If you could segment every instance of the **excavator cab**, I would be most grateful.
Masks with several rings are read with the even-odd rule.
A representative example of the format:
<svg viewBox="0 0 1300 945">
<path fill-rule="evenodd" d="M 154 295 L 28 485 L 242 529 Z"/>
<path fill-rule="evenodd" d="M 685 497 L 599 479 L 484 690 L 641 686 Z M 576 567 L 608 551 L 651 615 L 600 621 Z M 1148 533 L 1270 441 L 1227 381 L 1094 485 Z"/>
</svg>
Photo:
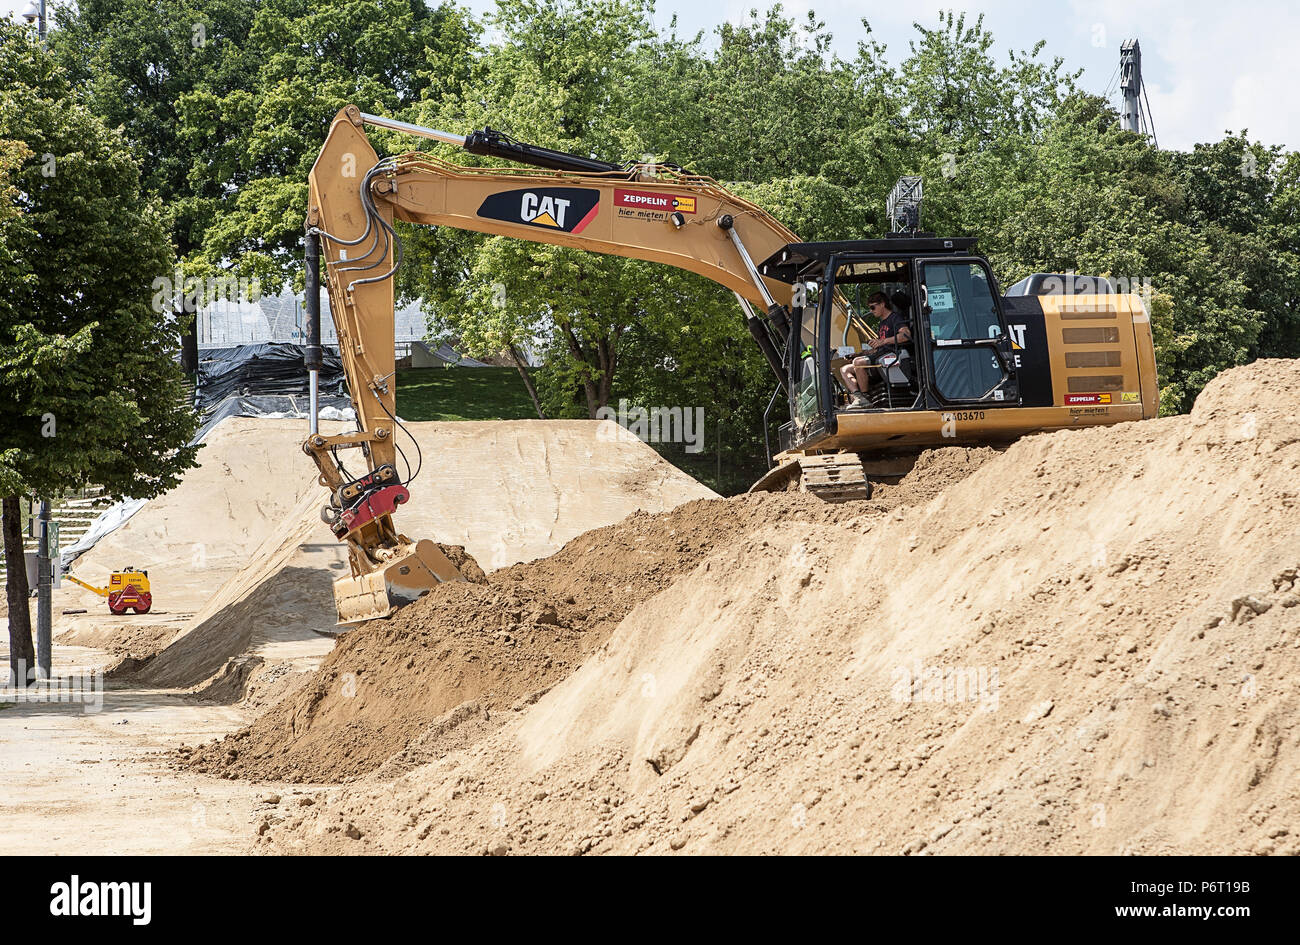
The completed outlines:
<svg viewBox="0 0 1300 945">
<path fill-rule="evenodd" d="M 874 414 L 1008 408 L 1021 406 L 1013 338 L 1001 305 L 997 282 L 986 259 L 971 253 L 972 239 L 894 236 L 887 239 L 789 244 L 758 266 L 762 275 L 792 285 L 792 321 L 800 326 L 800 342 L 788 347 L 791 421 L 782 428 L 782 449 L 807 451 L 836 436 L 846 417 L 858 423 Z M 911 340 L 873 349 L 865 343 L 876 334 L 865 316 L 867 298 L 882 291 L 910 328 Z M 840 367 L 863 355 L 868 360 L 865 404 L 853 402 L 841 378 Z"/>
<path fill-rule="evenodd" d="M 974 252 L 974 240 L 919 232 L 922 178 L 901 177 L 885 203 L 893 233 L 883 239 L 805 243 L 762 208 L 677 165 L 649 161 L 614 163 L 519 142 L 489 128 L 463 135 L 366 114 L 350 104 L 339 111 L 310 174 L 304 247 L 311 424 L 304 451 L 313 458 L 332 499 L 321 515 L 348 547 L 351 574 L 335 583 L 340 622 L 382 617 L 461 574 L 432 541 L 414 542 L 398 531 L 393 520 L 423 462 L 416 443 L 414 470 L 397 443 L 410 436 L 398 417 L 395 396 L 394 276 L 401 258 L 396 222 L 442 226 L 659 263 L 704 276 L 736 294 L 745 324 L 778 383 L 767 415 L 785 392 L 792 419 L 781 427 L 776 464 L 750 491 L 798 487 L 836 501 L 868 496 L 867 466 L 882 455 L 911 454 L 936 446 L 1005 443 L 1031 432 L 1154 417 L 1158 398 L 1150 318 L 1137 295 L 1024 295 L 1003 298 L 988 262 Z M 321 288 L 327 289 L 358 430 L 323 436 L 316 424 Z M 510 168 L 452 163 L 424 150 L 380 157 L 364 135 L 365 125 L 385 128 L 474 154 L 508 160 Z M 862 303 L 876 291 L 886 293 L 911 327 L 911 344 L 879 345 Z M 839 368 L 870 349 L 866 397 L 849 398 Z"/>
</svg>

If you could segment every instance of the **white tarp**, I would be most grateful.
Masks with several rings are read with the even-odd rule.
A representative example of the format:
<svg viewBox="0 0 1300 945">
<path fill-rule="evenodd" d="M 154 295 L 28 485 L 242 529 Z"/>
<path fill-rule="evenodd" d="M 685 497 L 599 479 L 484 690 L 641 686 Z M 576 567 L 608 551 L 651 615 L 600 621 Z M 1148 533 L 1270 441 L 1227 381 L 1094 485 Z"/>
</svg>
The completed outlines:
<svg viewBox="0 0 1300 945">
<path fill-rule="evenodd" d="M 221 422 L 231 416 L 274 418 L 306 419 L 307 399 L 283 395 L 270 395 L 257 397 L 229 397 L 216 406 L 192 442 L 200 442 Z M 104 510 L 75 544 L 66 549 L 60 549 L 60 560 L 66 570 L 79 555 L 90 549 L 104 536 L 118 528 L 145 505 L 147 500 L 132 499 L 122 501 Z M 329 398 L 337 403 L 321 405 L 318 411 L 319 420 L 355 422 L 355 412 L 351 406 L 340 406 L 347 403 L 346 398 Z"/>
</svg>

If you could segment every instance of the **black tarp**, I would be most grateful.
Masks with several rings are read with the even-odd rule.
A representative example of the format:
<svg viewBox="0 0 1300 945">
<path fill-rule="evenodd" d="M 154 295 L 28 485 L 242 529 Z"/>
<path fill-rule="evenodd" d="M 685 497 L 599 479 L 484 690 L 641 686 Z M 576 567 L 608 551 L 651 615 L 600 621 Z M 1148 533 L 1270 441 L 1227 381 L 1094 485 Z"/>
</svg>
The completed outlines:
<svg viewBox="0 0 1300 945">
<path fill-rule="evenodd" d="M 226 348 L 207 349 L 201 352 L 196 384 L 196 407 L 205 417 L 213 407 L 230 397 L 277 395 L 300 395 L 305 399 L 308 394 L 308 377 L 304 362 L 304 346 L 287 343 L 258 343 Z M 341 359 L 337 348 L 326 346 L 323 350 L 323 365 L 320 375 L 320 393 L 322 397 L 347 395 Z"/>
</svg>

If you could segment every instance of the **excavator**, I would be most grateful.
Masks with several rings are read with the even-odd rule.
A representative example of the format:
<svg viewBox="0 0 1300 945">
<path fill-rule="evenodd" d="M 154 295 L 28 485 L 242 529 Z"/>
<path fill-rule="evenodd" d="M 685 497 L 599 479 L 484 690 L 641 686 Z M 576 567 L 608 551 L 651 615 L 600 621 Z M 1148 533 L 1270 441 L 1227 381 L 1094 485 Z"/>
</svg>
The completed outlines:
<svg viewBox="0 0 1300 945">
<path fill-rule="evenodd" d="M 461 579 L 457 568 L 430 539 L 415 541 L 398 532 L 392 516 L 411 495 L 397 465 L 404 436 L 395 401 L 394 274 L 402 259 L 394 221 L 464 229 L 661 263 L 702 275 L 735 293 L 745 324 L 775 377 L 766 420 L 782 394 L 791 418 L 779 427 L 772 467 L 750 491 L 798 489 L 836 502 L 869 497 L 873 469 L 935 446 L 1004 444 L 1031 433 L 1154 418 L 1159 405 L 1151 321 L 1139 295 L 1108 292 L 1006 295 L 971 237 L 942 237 L 920 231 L 921 178 L 901 178 L 885 208 L 893 232 L 883 238 L 804 242 L 772 216 L 709 178 L 653 161 L 618 164 L 529 144 L 489 127 L 461 135 L 364 113 L 351 104 L 338 111 L 310 174 L 305 250 L 310 427 L 303 449 L 314 460 L 331 497 L 321 516 L 348 548 L 351 572 L 334 583 L 340 624 L 388 616 L 441 582 Z M 322 269 L 358 430 L 324 436 L 317 424 Z M 468 166 L 417 150 L 381 158 L 366 136 L 367 126 L 409 134 L 517 166 Z M 911 338 L 879 339 L 862 303 L 883 298 L 907 322 Z M 365 465 L 352 476 L 340 453 L 360 449 Z"/>
</svg>

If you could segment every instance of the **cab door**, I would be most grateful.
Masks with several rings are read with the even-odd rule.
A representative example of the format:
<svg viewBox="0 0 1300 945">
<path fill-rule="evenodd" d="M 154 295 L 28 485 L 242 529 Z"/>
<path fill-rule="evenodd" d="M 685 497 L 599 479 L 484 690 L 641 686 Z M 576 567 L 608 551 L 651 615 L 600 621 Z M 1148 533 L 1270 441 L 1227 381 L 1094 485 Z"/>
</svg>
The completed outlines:
<svg viewBox="0 0 1300 945">
<path fill-rule="evenodd" d="M 833 422 L 833 411 L 827 410 L 830 394 L 828 360 L 826 354 L 832 293 L 821 278 L 803 283 L 796 287 L 792 310 L 800 312 L 799 327 L 788 344 L 790 412 L 793 423 L 794 443 L 801 446 L 823 439 L 834 430 L 827 425 Z"/>
<path fill-rule="evenodd" d="M 990 407 L 1019 405 L 1012 341 L 999 302 L 996 282 L 986 262 L 978 257 L 940 257 L 915 260 L 922 319 L 920 344 L 927 352 L 927 391 L 936 406 L 979 404 Z"/>
</svg>

